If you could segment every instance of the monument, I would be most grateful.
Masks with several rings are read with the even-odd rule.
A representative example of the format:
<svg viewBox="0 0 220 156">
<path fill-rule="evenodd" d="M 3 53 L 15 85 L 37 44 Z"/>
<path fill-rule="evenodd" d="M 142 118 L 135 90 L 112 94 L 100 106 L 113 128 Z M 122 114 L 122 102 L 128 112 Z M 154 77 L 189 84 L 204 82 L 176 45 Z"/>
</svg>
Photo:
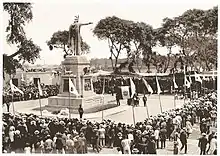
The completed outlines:
<svg viewBox="0 0 220 156">
<path fill-rule="evenodd" d="M 62 72 L 61 76 L 60 89 L 58 96 L 49 97 L 48 102 L 47 109 L 52 110 L 58 110 L 67 108 L 70 109 L 71 114 L 72 113 L 76 113 L 79 107 L 81 104 L 85 112 L 90 109 L 94 109 L 103 105 L 104 101 L 103 96 L 96 94 L 93 89 L 92 80 L 92 76 L 85 74 L 83 69 L 88 68 L 89 68 L 90 64 L 90 63 L 85 55 L 80 55 L 82 54 L 81 49 L 81 44 L 82 40 L 81 38 L 80 31 L 81 27 L 87 25 L 92 24 L 91 22 L 82 24 L 83 23 L 79 23 L 79 17 L 78 15 L 75 19 L 74 23 L 69 27 L 69 47 L 71 52 L 72 50 L 72 54 L 66 56 L 64 61 L 62 61 L 62 66 L 66 69 Z M 69 92 L 69 79 L 72 81 L 78 93 L 79 94 L 73 94 Z"/>
</svg>

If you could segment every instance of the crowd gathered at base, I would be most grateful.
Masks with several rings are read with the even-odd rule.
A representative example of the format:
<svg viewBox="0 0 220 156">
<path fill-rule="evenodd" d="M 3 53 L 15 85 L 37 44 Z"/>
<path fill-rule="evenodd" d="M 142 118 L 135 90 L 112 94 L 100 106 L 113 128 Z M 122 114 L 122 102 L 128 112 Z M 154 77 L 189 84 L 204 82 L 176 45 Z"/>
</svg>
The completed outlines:
<svg viewBox="0 0 220 156">
<path fill-rule="evenodd" d="M 23 96 L 21 93 L 17 92 L 14 93 L 13 97 L 13 101 L 21 101 L 34 100 L 39 98 L 39 92 L 38 88 L 37 86 L 33 84 L 33 85 L 20 86 L 19 89 L 24 92 Z M 49 85 L 41 84 L 42 89 L 43 93 L 43 94 L 40 98 L 46 98 L 50 96 L 56 96 L 59 92 L 59 85 Z M 7 103 L 12 102 L 12 92 L 10 91 L 3 93 L 3 103 Z"/>
<path fill-rule="evenodd" d="M 164 112 L 155 116 L 151 116 L 142 122 L 137 122 L 135 125 L 115 122 L 110 120 L 105 120 L 102 122 L 97 122 L 84 119 L 53 118 L 37 116 L 33 114 L 23 114 L 13 115 L 9 113 L 4 113 L 3 116 L 2 136 L 3 142 L 3 153 L 52 153 L 81 154 L 88 153 L 88 149 L 92 149 L 95 153 L 99 153 L 104 148 L 109 148 L 116 151 L 120 154 L 157 154 L 158 149 L 167 149 L 167 141 L 173 141 L 173 154 L 188 153 L 187 143 L 188 139 L 193 131 L 194 124 L 199 124 L 201 136 L 198 140 L 198 147 L 201 152 L 196 154 L 217 154 L 217 132 L 215 131 L 217 123 L 217 92 L 212 92 L 192 101 L 185 103 L 183 107 Z"/>
</svg>

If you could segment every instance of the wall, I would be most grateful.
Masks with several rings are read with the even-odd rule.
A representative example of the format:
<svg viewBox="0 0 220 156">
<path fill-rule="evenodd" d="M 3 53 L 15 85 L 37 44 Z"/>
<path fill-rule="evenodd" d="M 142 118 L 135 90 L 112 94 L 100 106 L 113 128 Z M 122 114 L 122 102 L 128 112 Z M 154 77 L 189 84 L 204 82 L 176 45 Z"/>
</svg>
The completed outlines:
<svg viewBox="0 0 220 156">
<path fill-rule="evenodd" d="M 22 82 L 21 80 L 22 78 L 22 73 L 23 75 L 24 81 L 25 83 L 29 83 L 31 78 L 40 78 L 40 83 L 44 83 L 46 85 L 51 85 L 60 84 L 60 76 L 52 76 L 52 72 L 25 72 L 21 71 L 23 72 L 17 72 L 14 76 L 13 74 L 12 78 L 17 79 L 18 79 L 18 86 L 20 86 Z M 9 82 L 10 78 L 10 76 L 9 75 L 5 75 L 4 86 Z"/>
</svg>

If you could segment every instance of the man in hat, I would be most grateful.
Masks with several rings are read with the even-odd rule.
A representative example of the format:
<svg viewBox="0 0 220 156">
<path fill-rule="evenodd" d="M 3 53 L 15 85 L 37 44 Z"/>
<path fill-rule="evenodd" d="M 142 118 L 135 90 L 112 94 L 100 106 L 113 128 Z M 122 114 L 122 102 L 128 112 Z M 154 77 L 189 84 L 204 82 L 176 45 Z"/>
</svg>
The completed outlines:
<svg viewBox="0 0 220 156">
<path fill-rule="evenodd" d="M 82 121 L 82 119 L 84 111 L 81 104 L 80 103 L 78 110 L 80 117 L 80 121 Z"/>
<path fill-rule="evenodd" d="M 204 133 L 202 133 L 202 137 L 199 138 L 198 148 L 199 146 L 200 148 L 200 155 L 205 155 L 206 154 L 206 150 L 208 141 L 206 137 L 206 134 Z"/>
<path fill-rule="evenodd" d="M 187 129 L 184 127 L 182 131 L 181 130 L 180 139 L 182 146 L 180 149 L 180 152 L 185 146 L 185 154 L 187 154 L 187 131 L 186 133 Z"/>
<path fill-rule="evenodd" d="M 145 94 L 144 93 L 143 99 L 144 107 L 146 107 L 147 98 Z"/>
</svg>

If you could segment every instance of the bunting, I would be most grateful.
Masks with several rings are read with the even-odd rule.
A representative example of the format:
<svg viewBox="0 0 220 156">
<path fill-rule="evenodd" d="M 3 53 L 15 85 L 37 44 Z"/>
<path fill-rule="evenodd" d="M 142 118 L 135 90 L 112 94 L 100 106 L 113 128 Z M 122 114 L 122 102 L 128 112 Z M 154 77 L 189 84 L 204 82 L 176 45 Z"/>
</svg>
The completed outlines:
<svg viewBox="0 0 220 156">
<path fill-rule="evenodd" d="M 75 87 L 73 83 L 69 77 L 69 92 L 78 96 L 79 95 L 78 92 Z"/>
<path fill-rule="evenodd" d="M 202 83 L 202 80 L 199 75 L 195 72 L 195 81 Z"/>
<path fill-rule="evenodd" d="M 21 92 L 19 93 L 24 94 L 24 92 L 19 89 L 13 84 L 12 80 L 10 80 L 10 85 L 12 93 L 17 92 Z"/>
<path fill-rule="evenodd" d="M 135 84 L 134 83 L 132 79 L 130 77 L 130 81 L 131 91 L 131 98 L 133 98 L 133 97 L 136 92 Z"/>
<path fill-rule="evenodd" d="M 149 92 L 151 93 L 149 94 L 153 94 L 153 90 L 151 86 L 147 83 L 147 82 L 143 77 L 142 81 L 143 79 L 144 84 L 146 87 L 148 91 Z"/>
<path fill-rule="evenodd" d="M 156 79 L 157 89 L 157 93 L 158 95 L 162 92 L 160 86 L 157 76 L 156 75 Z"/>
<path fill-rule="evenodd" d="M 173 80 L 174 88 L 177 89 L 178 88 L 178 84 L 177 86 L 175 79 L 175 76 L 173 76 Z"/>
<path fill-rule="evenodd" d="M 38 81 L 38 85 L 39 95 L 42 96 L 43 96 L 43 93 L 40 83 L 39 79 Z"/>
</svg>

